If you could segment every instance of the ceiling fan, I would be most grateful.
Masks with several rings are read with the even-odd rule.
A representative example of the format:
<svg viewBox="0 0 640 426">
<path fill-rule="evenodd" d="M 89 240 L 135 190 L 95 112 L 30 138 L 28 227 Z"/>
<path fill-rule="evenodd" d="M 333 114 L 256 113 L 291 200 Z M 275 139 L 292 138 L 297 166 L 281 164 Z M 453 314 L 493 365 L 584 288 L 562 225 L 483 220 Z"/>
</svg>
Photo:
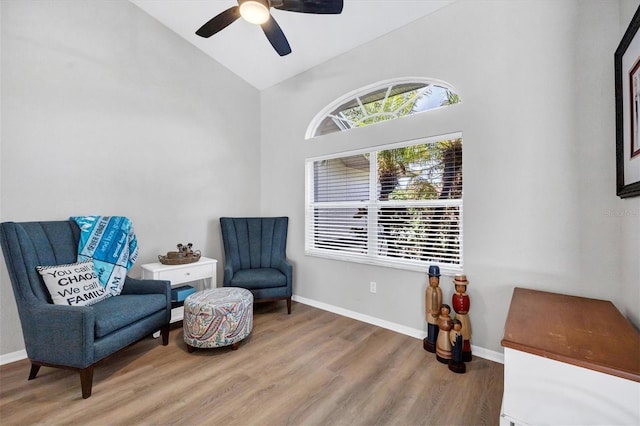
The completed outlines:
<svg viewBox="0 0 640 426">
<path fill-rule="evenodd" d="M 206 38 L 210 37 L 228 26 L 240 17 L 251 23 L 260 25 L 268 40 L 279 55 L 284 56 L 291 53 L 291 48 L 282 30 L 269 11 L 271 7 L 281 10 L 295 12 L 315 14 L 341 14 L 343 7 L 343 0 L 238 0 L 238 5 L 227 9 L 211 19 L 196 31 L 197 35 Z"/>
</svg>

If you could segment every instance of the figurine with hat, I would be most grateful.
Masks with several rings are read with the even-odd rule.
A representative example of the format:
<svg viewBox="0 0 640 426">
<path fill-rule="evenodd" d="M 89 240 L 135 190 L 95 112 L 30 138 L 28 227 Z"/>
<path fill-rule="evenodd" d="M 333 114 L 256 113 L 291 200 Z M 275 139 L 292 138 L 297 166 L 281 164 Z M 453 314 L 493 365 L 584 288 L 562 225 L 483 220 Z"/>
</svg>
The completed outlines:
<svg viewBox="0 0 640 426">
<path fill-rule="evenodd" d="M 471 325 L 468 317 L 468 313 L 470 308 L 470 300 L 466 290 L 469 283 L 465 274 L 456 274 L 453 281 L 455 291 L 452 297 L 452 306 L 456 314 L 455 318 L 461 322 L 462 327 L 461 331 L 463 338 L 462 360 L 469 363 L 472 359 L 472 355 L 470 343 L 471 333 Z"/>
<path fill-rule="evenodd" d="M 440 314 L 440 308 L 443 300 L 442 291 L 439 287 L 440 271 L 439 267 L 435 265 L 430 266 L 428 271 L 429 285 L 426 290 L 425 297 L 425 302 L 426 320 L 428 327 L 427 336 L 423 341 L 423 345 L 424 349 L 432 353 L 436 353 L 436 343 L 439 331 L 438 322 L 438 318 Z"/>
</svg>

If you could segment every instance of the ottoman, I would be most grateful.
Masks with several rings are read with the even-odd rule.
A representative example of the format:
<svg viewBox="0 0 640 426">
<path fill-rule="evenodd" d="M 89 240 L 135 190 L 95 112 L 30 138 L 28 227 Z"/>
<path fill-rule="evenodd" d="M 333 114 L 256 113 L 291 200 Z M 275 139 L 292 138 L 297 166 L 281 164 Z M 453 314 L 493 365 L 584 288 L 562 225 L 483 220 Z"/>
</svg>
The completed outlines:
<svg viewBox="0 0 640 426">
<path fill-rule="evenodd" d="M 188 352 L 192 352 L 196 348 L 211 348 L 227 346 L 231 345 L 234 350 L 238 348 L 239 342 L 251 333 L 253 324 L 253 295 L 249 290 L 233 287 L 222 287 L 197 292 L 190 295 L 184 301 L 183 333 Z"/>
</svg>

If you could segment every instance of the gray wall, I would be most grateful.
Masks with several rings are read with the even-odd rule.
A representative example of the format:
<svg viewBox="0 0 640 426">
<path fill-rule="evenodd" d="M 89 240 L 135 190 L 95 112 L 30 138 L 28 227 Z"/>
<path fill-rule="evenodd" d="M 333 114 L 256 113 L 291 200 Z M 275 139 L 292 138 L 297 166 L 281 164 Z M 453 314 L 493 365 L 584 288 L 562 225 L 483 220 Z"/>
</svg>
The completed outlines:
<svg viewBox="0 0 640 426">
<path fill-rule="evenodd" d="M 595 0 L 533 1 L 461 1 L 261 93 L 263 170 L 261 194 L 264 213 L 288 212 L 291 217 L 289 252 L 295 264 L 294 292 L 299 296 L 424 332 L 424 308 L 425 274 L 310 257 L 304 255 L 304 158 L 457 131 L 464 132 L 464 267 L 470 281 L 472 344 L 500 353 L 500 342 L 513 288 L 517 286 L 611 300 L 638 326 L 640 199 L 621 201 L 615 194 L 615 144 L 613 54 L 635 8 L 626 3 Z M 463 103 L 449 108 L 305 141 L 306 127 L 318 111 L 341 95 L 374 82 L 402 76 L 420 76 L 445 80 L 458 89 Z M 451 277 L 441 277 L 445 301 L 452 295 Z M 368 281 L 377 281 L 378 294 L 368 293 Z"/>
<path fill-rule="evenodd" d="M 1 1 L 2 95 L 1 99 L 0 216 L 1 221 L 55 220 L 81 214 L 127 215 L 133 220 L 141 250 L 138 265 L 158 260 L 156 256 L 173 248 L 177 242 L 191 242 L 207 256 L 222 259 L 218 217 L 224 215 L 254 215 L 259 213 L 259 92 L 127 1 Z M 0 355 L 25 348 L 4 260 L 0 265 Z M 130 274 L 140 276 L 139 265 Z"/>
</svg>

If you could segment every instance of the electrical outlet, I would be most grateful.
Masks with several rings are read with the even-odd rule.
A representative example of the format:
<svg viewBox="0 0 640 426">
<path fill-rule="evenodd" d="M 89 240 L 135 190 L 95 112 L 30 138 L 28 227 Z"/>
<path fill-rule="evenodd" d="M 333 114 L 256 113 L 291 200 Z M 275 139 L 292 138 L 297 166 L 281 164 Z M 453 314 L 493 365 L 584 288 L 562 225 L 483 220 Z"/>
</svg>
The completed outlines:
<svg viewBox="0 0 640 426">
<path fill-rule="evenodd" d="M 370 292 L 372 293 L 376 293 L 377 290 L 377 286 L 376 282 L 371 281 L 370 284 Z"/>
</svg>

